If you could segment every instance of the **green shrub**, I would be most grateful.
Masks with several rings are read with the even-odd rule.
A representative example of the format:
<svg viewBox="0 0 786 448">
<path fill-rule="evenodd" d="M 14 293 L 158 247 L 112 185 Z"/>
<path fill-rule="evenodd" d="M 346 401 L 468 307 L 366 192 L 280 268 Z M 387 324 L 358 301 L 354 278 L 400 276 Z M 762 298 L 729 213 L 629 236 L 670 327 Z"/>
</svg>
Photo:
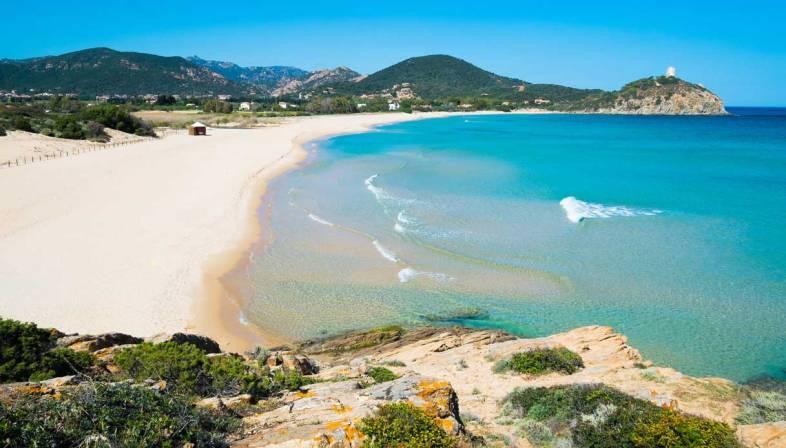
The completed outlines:
<svg viewBox="0 0 786 448">
<path fill-rule="evenodd" d="M 55 349 L 56 336 L 52 331 L 40 329 L 33 323 L 23 323 L 13 320 L 0 319 L 0 383 L 19 381 L 38 381 L 54 377 L 79 373 L 92 365 L 93 360 L 91 355 L 84 353 L 78 353 L 68 349 Z"/>
<path fill-rule="evenodd" d="M 115 361 L 126 376 L 137 381 L 143 381 L 149 378 L 166 381 L 169 387 L 181 393 L 202 396 L 228 396 L 243 393 L 250 393 L 255 400 L 268 397 L 284 390 L 296 390 L 312 381 L 295 372 L 285 373 L 280 370 L 273 373 L 255 363 L 246 363 L 240 357 L 227 356 L 208 357 L 204 351 L 190 344 L 178 344 L 171 341 L 158 344 L 145 343 L 120 351 L 115 357 Z"/>
<path fill-rule="evenodd" d="M 31 121 L 26 116 L 17 115 L 13 117 L 11 123 L 11 127 L 16 130 L 30 132 L 35 132 L 32 126 Z"/>
<path fill-rule="evenodd" d="M 74 139 L 79 140 L 85 138 L 85 133 L 79 121 L 73 115 L 62 115 L 55 120 L 55 130 L 58 137 L 68 139 Z"/>
<path fill-rule="evenodd" d="M 374 379 L 375 383 L 381 383 L 394 380 L 398 378 L 398 376 L 388 369 L 383 367 L 372 367 L 367 373 L 367 375 Z"/>
<path fill-rule="evenodd" d="M 366 437 L 364 447 L 371 448 L 406 447 L 411 448 L 430 448 L 453 447 L 456 443 L 455 439 L 447 434 L 437 425 L 435 421 L 421 410 L 409 403 L 400 402 L 381 406 L 377 412 L 373 415 L 362 419 L 358 428 Z"/>
<path fill-rule="evenodd" d="M 575 447 L 684 447 L 729 448 L 738 446 L 733 431 L 728 425 L 681 413 L 665 408 L 661 408 L 647 401 L 637 399 L 604 385 L 574 385 L 548 388 L 515 389 L 504 401 L 504 413 L 520 421 L 516 424 L 534 445 L 548 444 L 548 435 L 542 428 L 526 421 L 538 422 L 547 427 L 553 436 L 570 438 Z"/>
<path fill-rule="evenodd" d="M 86 108 L 79 113 L 79 119 L 83 121 L 91 121 L 99 123 L 106 127 L 132 134 L 147 136 L 155 136 L 153 129 L 146 123 L 142 120 L 134 116 L 125 108 L 109 104 L 99 105 Z"/>
<path fill-rule="evenodd" d="M 226 435 L 239 429 L 239 421 L 235 418 L 196 408 L 187 401 L 176 395 L 158 393 L 145 388 L 122 384 L 95 383 L 94 385 L 83 385 L 65 392 L 59 401 L 48 397 L 30 397 L 17 402 L 11 407 L 0 406 L 0 446 L 11 447 L 81 446 L 132 447 L 138 446 L 177 447 L 189 442 L 201 447 L 219 447 L 228 445 L 224 442 Z"/>
<path fill-rule="evenodd" d="M 670 409 L 662 409 L 660 413 L 656 414 L 651 419 L 640 422 L 636 427 L 631 437 L 634 446 L 639 448 L 660 447 L 666 448 L 691 447 L 736 448 L 739 444 L 734 433 L 726 424 L 697 417 L 679 413 Z"/>
<path fill-rule="evenodd" d="M 5 128 L 2 126 L 0 126 L 0 136 L 6 136 L 7 134 Z"/>
<path fill-rule="evenodd" d="M 531 350 L 514 354 L 509 360 L 504 360 L 496 363 L 493 369 L 495 373 L 499 373 L 509 370 L 525 374 L 538 375 L 553 372 L 559 372 L 567 374 L 572 374 L 585 366 L 580 356 L 564 347 L 558 348 L 547 348 Z"/>
</svg>

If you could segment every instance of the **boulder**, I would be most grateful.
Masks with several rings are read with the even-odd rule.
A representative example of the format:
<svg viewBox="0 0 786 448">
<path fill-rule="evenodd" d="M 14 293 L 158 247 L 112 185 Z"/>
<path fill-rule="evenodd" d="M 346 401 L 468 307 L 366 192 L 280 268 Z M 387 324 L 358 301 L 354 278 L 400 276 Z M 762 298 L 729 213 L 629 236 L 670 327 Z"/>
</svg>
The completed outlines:
<svg viewBox="0 0 786 448">
<path fill-rule="evenodd" d="M 213 340 L 205 336 L 183 333 L 175 333 L 171 335 L 162 334 L 152 337 L 147 341 L 155 343 L 172 342 L 179 344 L 191 344 L 204 351 L 209 354 L 218 353 L 222 353 L 219 344 Z"/>
<path fill-rule="evenodd" d="M 269 355 L 265 361 L 266 366 L 274 370 L 280 368 L 287 372 L 296 372 L 302 375 L 312 375 L 319 372 L 318 364 L 312 359 L 304 355 L 290 352 L 274 352 Z"/>
<path fill-rule="evenodd" d="M 71 350 L 93 352 L 103 349 L 120 345 L 129 345 L 142 343 L 143 339 L 125 334 L 121 333 L 106 333 L 98 335 L 80 335 L 66 336 L 62 337 L 57 340 L 57 346 L 70 348 Z"/>
</svg>

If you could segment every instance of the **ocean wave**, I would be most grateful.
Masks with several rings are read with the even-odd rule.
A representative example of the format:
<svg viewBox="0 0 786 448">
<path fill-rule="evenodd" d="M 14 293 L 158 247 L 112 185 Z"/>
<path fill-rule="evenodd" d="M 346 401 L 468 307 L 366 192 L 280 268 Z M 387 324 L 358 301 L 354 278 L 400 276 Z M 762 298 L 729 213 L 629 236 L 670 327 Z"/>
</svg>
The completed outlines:
<svg viewBox="0 0 786 448">
<path fill-rule="evenodd" d="M 395 263 L 399 262 L 399 260 L 395 253 L 390 250 L 384 246 L 377 240 L 373 240 L 372 243 L 375 248 L 380 254 L 384 258 L 390 261 Z"/>
<path fill-rule="evenodd" d="M 423 276 L 441 282 L 453 280 L 453 278 L 443 273 L 436 272 L 418 271 L 410 267 L 408 267 L 399 271 L 398 276 L 400 283 L 406 283 L 415 278 Z"/>
<path fill-rule="evenodd" d="M 334 226 L 334 223 L 333 223 L 322 218 L 314 214 L 310 213 L 308 213 L 308 218 L 309 218 L 314 221 L 321 224 L 332 227 Z"/>
<path fill-rule="evenodd" d="M 416 222 L 413 218 L 409 217 L 403 209 L 397 214 L 396 221 L 394 227 L 394 231 L 401 234 L 406 233 L 409 229 L 405 226 L 415 224 Z"/>
<path fill-rule="evenodd" d="M 375 181 L 379 176 L 378 174 L 374 174 L 366 179 L 365 179 L 364 183 L 366 187 L 375 197 L 378 203 L 385 207 L 391 203 L 401 205 L 412 204 L 415 200 L 401 198 L 391 194 L 381 187 L 376 185 Z"/>
<path fill-rule="evenodd" d="M 561 199 L 560 204 L 566 214 L 567 219 L 574 223 L 579 223 L 585 219 L 596 218 L 626 217 L 643 216 L 653 216 L 662 213 L 662 210 L 654 209 L 640 209 L 623 206 L 612 206 L 596 203 L 591 203 L 579 200 L 572 196 Z"/>
</svg>

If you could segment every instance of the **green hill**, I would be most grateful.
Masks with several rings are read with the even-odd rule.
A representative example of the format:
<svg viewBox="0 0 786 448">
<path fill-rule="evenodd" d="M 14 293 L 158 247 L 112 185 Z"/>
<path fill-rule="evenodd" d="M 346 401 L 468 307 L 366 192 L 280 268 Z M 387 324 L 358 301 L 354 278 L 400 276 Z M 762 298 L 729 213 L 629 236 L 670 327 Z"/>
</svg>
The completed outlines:
<svg viewBox="0 0 786 448">
<path fill-rule="evenodd" d="M 93 48 L 60 55 L 15 61 L 11 60 L 0 61 L 0 90 L 30 91 L 60 93 L 76 93 L 81 95 L 126 94 L 130 95 L 151 94 L 174 94 L 191 95 L 224 94 L 240 95 L 249 93 L 253 89 L 246 85 L 229 80 L 205 67 L 201 67 L 180 57 L 167 57 L 135 52 L 121 52 L 106 48 Z"/>
<path fill-rule="evenodd" d="M 488 96 L 494 98 L 500 98 L 524 100 L 539 98 L 548 99 L 552 101 L 575 100 L 600 91 L 578 89 L 550 84 L 533 84 L 518 79 L 501 76 L 482 69 L 461 59 L 446 55 L 431 55 L 408 59 L 372 74 L 358 82 L 343 83 L 335 85 L 337 92 L 356 95 L 365 94 L 392 93 L 401 88 L 402 84 L 409 83 L 414 94 L 425 99 L 453 97 L 473 97 Z"/>
</svg>

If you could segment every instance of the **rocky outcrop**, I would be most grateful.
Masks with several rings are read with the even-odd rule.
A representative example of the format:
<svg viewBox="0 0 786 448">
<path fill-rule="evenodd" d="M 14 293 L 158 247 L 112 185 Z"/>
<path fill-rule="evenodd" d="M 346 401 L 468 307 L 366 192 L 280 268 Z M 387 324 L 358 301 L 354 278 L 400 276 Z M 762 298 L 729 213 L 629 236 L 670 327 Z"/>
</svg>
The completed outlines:
<svg viewBox="0 0 786 448">
<path fill-rule="evenodd" d="M 317 70 L 308 74 L 305 79 L 294 79 L 279 87 L 272 91 L 272 96 L 281 96 L 294 93 L 316 89 L 324 85 L 356 79 L 362 75 L 346 67 L 338 67 L 334 69 L 327 69 Z"/>
<path fill-rule="evenodd" d="M 121 333 L 106 333 L 97 336 L 89 335 L 76 335 L 60 337 L 57 341 L 57 346 L 70 348 L 77 351 L 95 352 L 99 350 L 120 345 L 137 344 L 143 342 L 144 339 Z"/>
<path fill-rule="evenodd" d="M 318 383 L 307 387 L 300 391 L 287 394 L 281 401 L 281 406 L 272 411 L 246 418 L 244 422 L 247 426 L 248 436 L 234 443 L 234 447 L 360 447 L 363 437 L 356 424 L 364 417 L 373 413 L 381 404 L 400 401 L 409 402 L 425 411 L 448 433 L 457 435 L 463 432 L 464 427 L 460 417 L 458 398 L 451 385 L 446 381 L 414 375 L 410 375 L 393 381 L 376 385 L 363 389 L 357 380 Z"/>
<path fill-rule="evenodd" d="M 588 112 L 615 114 L 653 115 L 723 115 L 727 114 L 722 100 L 716 95 L 702 86 L 690 83 L 674 77 L 659 77 L 639 80 L 628 84 L 619 91 L 606 94 L 594 98 L 594 103 L 587 108 Z"/>
</svg>

